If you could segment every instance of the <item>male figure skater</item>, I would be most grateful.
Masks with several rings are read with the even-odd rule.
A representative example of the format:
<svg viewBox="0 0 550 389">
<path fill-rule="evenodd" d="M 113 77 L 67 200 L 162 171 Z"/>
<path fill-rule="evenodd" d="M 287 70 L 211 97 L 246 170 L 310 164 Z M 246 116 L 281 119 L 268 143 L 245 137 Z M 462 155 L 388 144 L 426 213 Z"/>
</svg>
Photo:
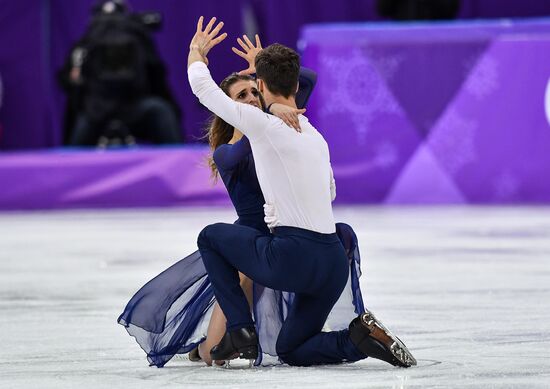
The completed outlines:
<svg viewBox="0 0 550 389">
<path fill-rule="evenodd" d="M 271 288 L 295 293 L 295 298 L 277 339 L 276 350 L 281 360 L 291 365 L 305 366 L 359 360 L 369 356 L 383 360 L 397 366 L 408 367 L 417 363 L 403 344 L 395 337 L 368 311 L 351 322 L 348 330 L 325 332 L 321 331 L 329 313 L 345 286 L 348 276 L 347 258 L 336 234 L 331 202 L 336 195 L 327 143 L 305 116 L 300 116 L 301 133 L 296 132 L 281 121 L 255 107 L 235 102 L 223 93 L 212 79 L 207 66 L 207 55 L 211 48 L 226 38 L 227 33 L 219 34 L 224 24 L 213 18 L 203 30 L 203 17 L 198 20 L 197 31 L 191 42 L 188 60 L 188 77 L 193 92 L 206 107 L 224 120 L 242 131 L 250 140 L 258 178 L 265 200 L 265 219 L 274 235 L 265 235 L 255 229 L 232 224 L 218 223 L 206 227 L 199 235 L 198 246 L 218 301 L 227 318 L 227 331 L 221 341 L 211 351 L 212 360 L 229 360 L 238 357 L 251 360 L 257 358 L 258 342 L 248 303 L 239 283 L 238 270 L 255 281 Z M 296 108 L 294 97 L 298 86 L 299 56 L 292 50 L 277 43 L 262 50 L 255 59 L 258 87 L 268 105 L 276 102 Z"/>
</svg>

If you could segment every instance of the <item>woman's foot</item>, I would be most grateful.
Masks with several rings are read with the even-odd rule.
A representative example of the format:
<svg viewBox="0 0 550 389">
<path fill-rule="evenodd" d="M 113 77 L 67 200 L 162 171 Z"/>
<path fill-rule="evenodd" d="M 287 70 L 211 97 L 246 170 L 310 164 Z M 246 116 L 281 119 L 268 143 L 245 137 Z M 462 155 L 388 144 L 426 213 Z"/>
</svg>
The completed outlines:
<svg viewBox="0 0 550 389">
<path fill-rule="evenodd" d="M 199 347 L 196 347 L 189 352 L 188 357 L 190 361 L 194 362 L 198 362 L 202 361 L 202 359 L 199 353 Z"/>
<path fill-rule="evenodd" d="M 205 342 L 202 342 L 197 348 L 197 352 L 202 361 L 203 361 L 209 366 L 213 365 L 212 364 L 212 359 L 210 358 L 209 351 L 205 350 Z"/>
<path fill-rule="evenodd" d="M 196 361 L 201 361 L 205 362 L 208 366 L 211 366 L 213 362 L 218 366 L 222 366 L 226 363 L 223 361 L 213 361 L 210 356 L 210 352 L 204 349 L 208 347 L 207 343 L 206 342 L 202 342 L 197 348 L 192 351 L 196 350 L 196 354 L 199 359 Z M 191 357 L 191 352 L 190 355 Z"/>
</svg>

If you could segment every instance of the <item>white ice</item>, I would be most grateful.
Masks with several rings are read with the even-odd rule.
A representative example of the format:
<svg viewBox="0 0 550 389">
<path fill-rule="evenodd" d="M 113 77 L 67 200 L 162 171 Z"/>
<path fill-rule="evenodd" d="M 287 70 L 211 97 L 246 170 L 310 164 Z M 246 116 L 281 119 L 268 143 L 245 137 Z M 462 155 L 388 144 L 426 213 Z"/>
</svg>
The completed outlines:
<svg viewBox="0 0 550 389">
<path fill-rule="evenodd" d="M 403 208 L 354 207 L 336 209 L 337 220 L 349 222 L 355 229 L 359 239 L 363 263 L 362 286 L 366 305 L 407 344 L 419 361 L 418 367 L 403 370 L 372 359 L 352 364 L 306 368 L 280 366 L 249 369 L 224 369 L 207 367 L 182 359 L 172 360 L 163 370 L 148 366 L 144 353 L 116 320 L 128 299 L 142 284 L 177 260 L 196 249 L 196 237 L 203 226 L 218 221 L 232 221 L 235 213 L 227 208 L 204 209 L 174 209 L 0 213 L 0 388 L 319 388 L 550 388 L 550 208 L 540 207 L 529 208 L 469 207 Z"/>
</svg>

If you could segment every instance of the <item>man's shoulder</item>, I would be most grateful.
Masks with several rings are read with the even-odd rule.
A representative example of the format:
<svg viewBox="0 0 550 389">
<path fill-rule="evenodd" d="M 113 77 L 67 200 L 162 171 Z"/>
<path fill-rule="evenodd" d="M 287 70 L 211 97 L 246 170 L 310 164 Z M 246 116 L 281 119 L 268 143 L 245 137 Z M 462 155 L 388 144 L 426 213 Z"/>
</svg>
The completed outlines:
<svg viewBox="0 0 550 389">
<path fill-rule="evenodd" d="M 304 123 L 300 122 L 301 125 L 304 130 L 304 132 L 309 134 L 315 139 L 324 143 L 326 143 L 326 141 L 324 137 L 320 131 L 314 126 L 308 121 Z"/>
</svg>

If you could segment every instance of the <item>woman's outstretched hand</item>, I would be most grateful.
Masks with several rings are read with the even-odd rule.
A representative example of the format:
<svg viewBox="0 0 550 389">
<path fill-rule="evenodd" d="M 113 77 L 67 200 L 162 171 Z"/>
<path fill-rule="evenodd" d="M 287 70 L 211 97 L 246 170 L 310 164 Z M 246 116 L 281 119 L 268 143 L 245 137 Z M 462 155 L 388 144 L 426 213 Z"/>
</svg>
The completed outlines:
<svg viewBox="0 0 550 389">
<path fill-rule="evenodd" d="M 286 124 L 290 127 L 294 128 L 298 132 L 302 132 L 299 124 L 299 120 L 298 115 L 305 113 L 306 109 L 302 109 L 292 108 L 292 107 L 277 103 L 275 103 L 270 105 L 270 112 L 275 116 L 281 119 Z"/>
<path fill-rule="evenodd" d="M 256 44 L 254 45 L 246 35 L 243 35 L 243 39 L 237 37 L 237 42 L 241 47 L 244 51 L 239 50 L 238 48 L 232 47 L 232 51 L 236 54 L 244 59 L 248 62 L 248 68 L 237 73 L 243 75 L 248 75 L 252 74 L 256 72 L 255 67 L 255 58 L 258 53 L 262 50 L 262 46 L 258 34 L 256 34 L 255 37 Z"/>
<path fill-rule="evenodd" d="M 195 62 L 200 61 L 208 64 L 207 55 L 212 48 L 221 42 L 227 37 L 227 33 L 225 33 L 218 35 L 225 23 L 220 22 L 214 27 L 216 21 L 216 17 L 211 18 L 208 24 L 203 28 L 204 17 L 202 15 L 197 22 L 197 30 L 190 43 L 189 49 L 188 66 Z"/>
</svg>

